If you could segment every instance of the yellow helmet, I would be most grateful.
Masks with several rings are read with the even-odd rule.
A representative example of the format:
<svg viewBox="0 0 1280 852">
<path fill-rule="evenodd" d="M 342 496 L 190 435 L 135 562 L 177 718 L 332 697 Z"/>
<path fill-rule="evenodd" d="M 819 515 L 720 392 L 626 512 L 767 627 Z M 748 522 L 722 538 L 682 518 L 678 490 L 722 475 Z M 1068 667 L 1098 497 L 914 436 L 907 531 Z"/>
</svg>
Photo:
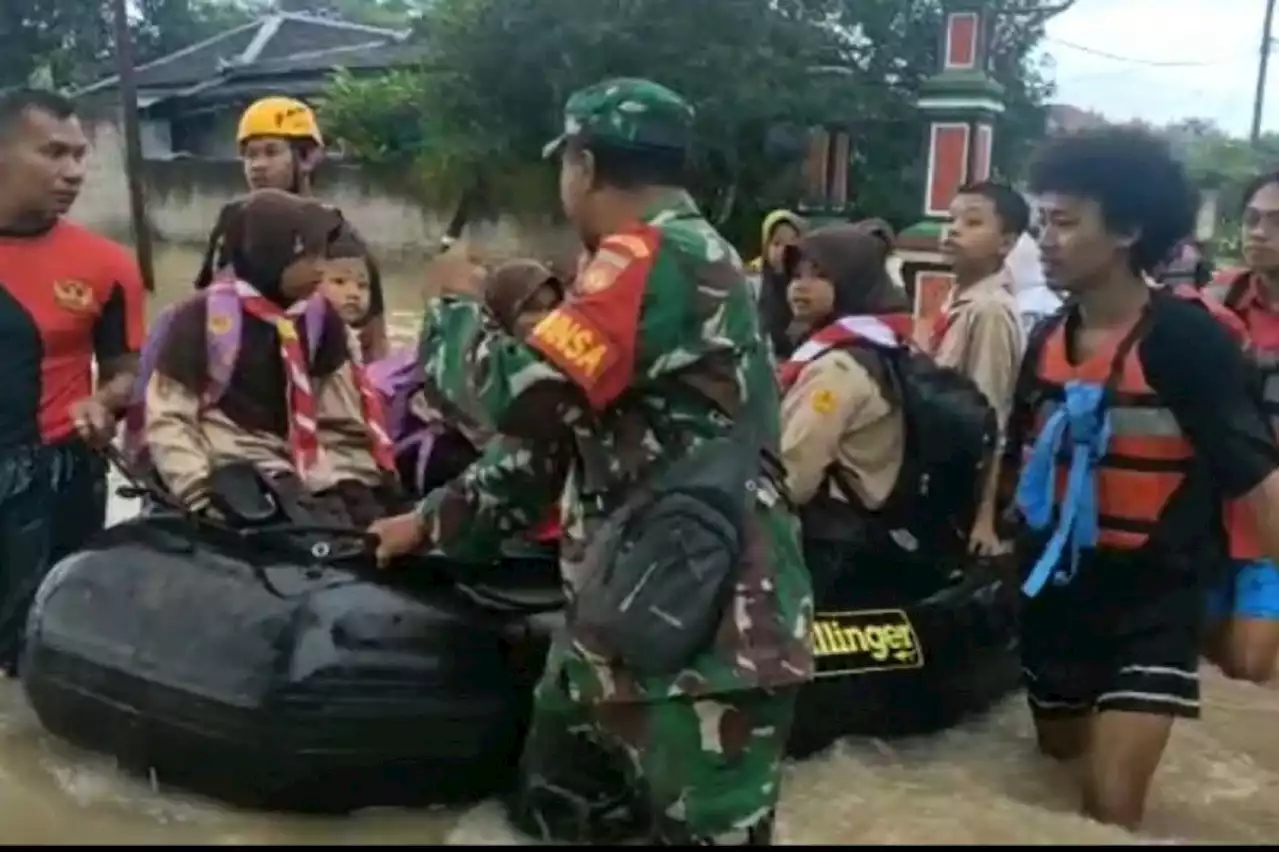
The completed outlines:
<svg viewBox="0 0 1280 852">
<path fill-rule="evenodd" d="M 321 147 L 324 143 L 313 110 L 303 102 L 292 98 L 277 96 L 271 96 L 256 101 L 245 110 L 240 119 L 237 132 L 237 145 L 242 144 L 250 138 L 264 136 L 311 140 Z"/>
</svg>

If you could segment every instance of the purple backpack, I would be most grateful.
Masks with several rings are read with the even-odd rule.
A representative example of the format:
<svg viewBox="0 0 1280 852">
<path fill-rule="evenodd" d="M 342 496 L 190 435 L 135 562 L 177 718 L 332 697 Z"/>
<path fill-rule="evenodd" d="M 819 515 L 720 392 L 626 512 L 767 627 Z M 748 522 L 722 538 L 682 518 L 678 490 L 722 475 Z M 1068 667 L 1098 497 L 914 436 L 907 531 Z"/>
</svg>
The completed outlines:
<svg viewBox="0 0 1280 852">
<path fill-rule="evenodd" d="M 216 405 L 226 390 L 238 358 L 244 318 L 242 296 L 259 295 L 249 284 L 224 275 L 215 280 L 208 288 L 194 297 L 207 299 L 206 341 L 210 379 L 204 402 L 206 406 Z M 143 437 L 146 390 L 153 374 L 161 347 L 167 335 L 178 304 L 166 308 L 156 317 L 140 353 L 138 371 L 127 412 L 123 446 L 126 457 L 136 461 L 144 461 L 145 449 Z M 309 359 L 313 361 L 323 329 L 327 302 L 319 293 L 292 306 L 287 313 L 304 323 Z"/>
<path fill-rule="evenodd" d="M 427 469 L 437 438 L 446 430 L 446 424 L 440 419 L 425 419 L 412 410 L 412 398 L 425 387 L 426 380 L 418 360 L 416 348 L 408 347 L 396 351 L 383 358 L 368 364 L 366 370 L 372 385 L 382 397 L 388 433 L 394 443 L 397 461 L 409 454 L 412 459 L 412 481 L 406 484 L 419 494 L 423 491 Z"/>
</svg>

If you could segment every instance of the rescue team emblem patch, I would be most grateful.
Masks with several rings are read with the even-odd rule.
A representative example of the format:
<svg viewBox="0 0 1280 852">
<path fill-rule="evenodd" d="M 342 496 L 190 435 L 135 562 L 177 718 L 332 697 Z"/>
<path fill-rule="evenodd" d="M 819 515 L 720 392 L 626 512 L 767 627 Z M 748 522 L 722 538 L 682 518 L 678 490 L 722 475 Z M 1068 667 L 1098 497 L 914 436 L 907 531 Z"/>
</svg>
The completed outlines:
<svg viewBox="0 0 1280 852">
<path fill-rule="evenodd" d="M 209 332 L 216 336 L 221 336 L 227 334 L 231 331 L 233 325 L 232 320 L 228 315 L 215 313 L 209 315 L 207 327 Z"/>
<path fill-rule="evenodd" d="M 630 255 L 630 259 L 641 260 L 648 258 L 651 253 L 648 243 L 641 237 L 629 234 L 614 234 L 602 240 L 602 247 L 613 246 L 623 250 Z"/>
<path fill-rule="evenodd" d="M 600 292 L 610 287 L 627 268 L 634 257 L 601 247 L 583 269 L 576 285 L 577 291 L 584 295 Z"/>
<path fill-rule="evenodd" d="M 53 282 L 52 291 L 55 302 L 63 309 L 73 313 L 87 313 L 92 311 L 94 307 L 93 291 L 91 287 L 86 283 L 70 279 L 60 279 Z"/>
<path fill-rule="evenodd" d="M 576 287 L 577 291 L 585 296 L 608 289 L 633 262 L 647 260 L 653 253 L 649 244 L 641 237 L 629 234 L 614 234 L 604 239 L 598 249 L 581 271 Z"/>
<path fill-rule="evenodd" d="M 584 294 L 596 293 L 608 288 L 617 278 L 621 270 L 606 264 L 595 264 L 590 266 L 584 271 L 577 284 L 577 289 Z"/>
</svg>

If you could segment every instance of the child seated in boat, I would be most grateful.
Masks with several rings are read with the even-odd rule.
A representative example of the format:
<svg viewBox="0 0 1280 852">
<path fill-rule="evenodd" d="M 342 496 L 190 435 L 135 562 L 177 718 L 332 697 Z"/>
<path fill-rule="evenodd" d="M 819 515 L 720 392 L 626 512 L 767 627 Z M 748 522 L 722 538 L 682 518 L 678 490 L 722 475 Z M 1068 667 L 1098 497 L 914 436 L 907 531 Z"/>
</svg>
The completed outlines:
<svg viewBox="0 0 1280 852">
<path fill-rule="evenodd" d="M 385 403 L 389 435 L 396 441 L 398 470 L 406 489 L 421 497 L 448 483 L 472 466 L 496 463 L 527 446 L 516 439 L 494 434 L 491 425 L 476 419 L 432 393 L 422 374 L 415 351 L 405 349 L 370 365 L 369 372 Z M 515 260 L 501 265 L 486 278 L 485 301 L 490 314 L 512 335 L 524 336 L 563 299 L 564 287 L 549 267 L 532 260 Z M 527 536 L 537 543 L 555 543 L 559 538 L 559 521 L 553 506 L 548 508 L 548 517 Z M 476 542 L 472 554 L 480 560 L 491 554 L 494 541 Z"/>
<path fill-rule="evenodd" d="M 272 482 L 282 504 L 296 506 L 312 521 L 363 526 L 384 513 L 392 493 L 393 451 L 381 422 L 382 410 L 358 363 L 342 318 L 317 291 L 329 246 L 343 229 L 339 211 L 277 190 L 261 190 L 225 208 L 220 219 L 228 263 L 211 286 L 175 308 L 157 350 L 153 372 L 146 378 L 144 437 L 150 463 L 175 497 L 197 511 L 210 506 L 210 474 L 229 462 L 250 462 Z"/>
<path fill-rule="evenodd" d="M 485 301 L 488 309 L 509 334 L 519 338 L 525 337 L 539 321 L 554 309 L 564 297 L 565 289 L 561 278 L 548 266 L 533 260 L 517 259 L 499 265 L 490 276 L 485 288 Z"/>
<path fill-rule="evenodd" d="M 352 336 L 359 345 L 359 331 L 369 318 L 371 303 L 371 273 L 366 248 L 351 229 L 343 228 L 327 245 L 324 259 L 319 264 L 319 291 L 353 332 Z M 361 347 L 358 352 L 362 359 L 375 353 L 368 353 Z"/>
<path fill-rule="evenodd" d="M 892 496 L 902 472 L 907 433 L 900 395 L 891 393 L 887 363 L 877 347 L 903 347 L 912 330 L 907 298 L 893 284 L 885 270 L 883 241 L 854 225 L 831 225 L 806 234 L 792 253 L 790 267 L 794 276 L 786 291 L 791 324 L 787 331 L 793 354 L 777 370 L 782 391 L 781 450 L 791 494 L 801 510 L 805 556 L 819 600 L 832 593 L 854 562 L 891 565 L 891 553 L 881 547 L 875 514 Z"/>
</svg>

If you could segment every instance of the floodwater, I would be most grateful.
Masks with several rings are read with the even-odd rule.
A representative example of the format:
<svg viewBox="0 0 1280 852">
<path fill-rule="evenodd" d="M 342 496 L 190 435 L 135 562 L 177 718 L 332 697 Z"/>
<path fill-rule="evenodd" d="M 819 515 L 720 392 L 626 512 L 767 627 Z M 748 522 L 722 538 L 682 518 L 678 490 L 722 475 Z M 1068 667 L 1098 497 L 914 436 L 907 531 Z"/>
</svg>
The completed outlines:
<svg viewBox="0 0 1280 852">
<path fill-rule="evenodd" d="M 1277 688 L 1231 683 L 1207 667 L 1203 672 L 1204 716 L 1198 723 L 1179 723 L 1157 778 L 1144 830 L 1136 836 L 1077 817 L 1069 772 L 1036 757 L 1022 698 L 1010 697 L 985 717 L 938 736 L 903 742 L 858 741 L 841 744 L 828 753 L 788 767 L 780 813 L 780 841 L 787 844 L 1117 844 L 1167 842 L 1270 844 L 1278 843 Z M 371 810 L 340 819 L 243 812 L 176 792 L 154 790 L 146 780 L 123 775 L 108 758 L 83 753 L 43 733 L 14 682 L 0 682 L 0 838 L 7 844 L 154 844 L 521 845 L 491 803 L 456 811 Z M 390 305 L 400 319 L 410 317 L 417 290 L 410 275 L 391 279 Z M 189 281 L 194 254 L 169 252 L 160 258 L 161 280 Z M 117 501 L 112 515 L 126 517 L 132 508 Z"/>
</svg>

